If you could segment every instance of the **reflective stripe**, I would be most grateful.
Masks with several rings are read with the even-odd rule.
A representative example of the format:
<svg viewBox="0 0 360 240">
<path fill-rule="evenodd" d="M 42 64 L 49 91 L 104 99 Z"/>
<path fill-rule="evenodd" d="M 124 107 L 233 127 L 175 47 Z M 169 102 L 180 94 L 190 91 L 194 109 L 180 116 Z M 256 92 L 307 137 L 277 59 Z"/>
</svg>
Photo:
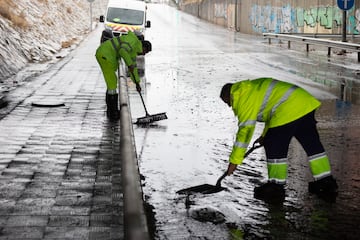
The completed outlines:
<svg viewBox="0 0 360 240">
<path fill-rule="evenodd" d="M 275 85 L 278 81 L 276 80 L 272 80 L 272 81 L 269 86 L 264 97 L 262 104 L 260 108 L 260 110 L 258 114 L 257 119 L 259 121 L 263 121 L 263 112 L 266 107 L 267 104 L 271 94 Z"/>
<path fill-rule="evenodd" d="M 247 120 L 249 121 L 241 122 L 239 123 L 238 126 L 240 128 L 247 126 L 254 126 L 254 128 L 256 124 L 256 120 Z M 249 144 L 250 143 L 241 142 L 237 142 L 237 140 L 234 144 L 234 146 L 235 146 L 239 148 L 247 148 Z"/>
<path fill-rule="evenodd" d="M 268 161 L 267 165 L 268 171 L 268 175 L 269 179 L 280 183 L 284 183 L 286 181 L 287 175 L 287 164 L 283 162 L 281 163 L 269 163 Z"/>
<path fill-rule="evenodd" d="M 299 87 L 295 86 L 290 87 L 287 91 L 281 98 L 278 102 L 278 103 L 274 105 L 271 111 L 270 116 L 271 117 L 272 117 L 278 107 L 289 98 L 289 96 Z"/>
<path fill-rule="evenodd" d="M 235 141 L 234 146 L 241 148 L 247 148 L 249 144 L 247 143 L 240 142 L 236 142 Z"/>
<path fill-rule="evenodd" d="M 117 90 L 115 89 L 112 90 L 112 89 L 109 90 L 108 88 L 107 93 L 110 95 L 115 95 L 117 92 Z"/>
<path fill-rule="evenodd" d="M 269 181 L 272 182 L 279 184 L 285 184 L 286 183 L 286 179 L 279 179 L 273 178 L 269 178 Z"/>
<path fill-rule="evenodd" d="M 318 179 L 331 174 L 331 168 L 328 157 L 325 152 L 314 155 L 310 156 L 309 156 L 308 160 L 309 160 L 310 167 L 312 174 L 316 180 L 317 179 Z"/>
<path fill-rule="evenodd" d="M 241 122 L 238 124 L 238 127 L 251 126 L 255 126 L 256 124 L 256 120 L 247 120 L 249 121 Z"/>
<path fill-rule="evenodd" d="M 264 111 L 267 105 L 272 92 L 273 91 L 276 84 L 276 83 L 280 82 L 277 80 L 272 80 L 272 81 L 269 86 L 264 97 L 263 101 L 258 114 L 257 116 L 257 120 L 260 121 L 264 121 L 263 116 Z M 287 100 L 292 93 L 299 87 L 294 85 L 290 87 L 280 99 L 272 108 L 270 113 L 270 117 L 272 117 L 275 112 L 280 105 Z"/>
<path fill-rule="evenodd" d="M 313 175 L 313 176 L 315 180 L 319 180 L 323 178 L 331 175 L 331 172 L 329 171 L 327 172 L 325 172 L 317 175 Z"/>
<path fill-rule="evenodd" d="M 308 159 L 310 162 L 324 157 L 326 156 L 326 153 L 324 152 L 322 153 L 316 154 L 308 157 Z"/>
<path fill-rule="evenodd" d="M 282 164 L 287 162 L 287 158 L 281 158 L 279 159 L 267 159 L 267 162 L 273 164 Z"/>
</svg>

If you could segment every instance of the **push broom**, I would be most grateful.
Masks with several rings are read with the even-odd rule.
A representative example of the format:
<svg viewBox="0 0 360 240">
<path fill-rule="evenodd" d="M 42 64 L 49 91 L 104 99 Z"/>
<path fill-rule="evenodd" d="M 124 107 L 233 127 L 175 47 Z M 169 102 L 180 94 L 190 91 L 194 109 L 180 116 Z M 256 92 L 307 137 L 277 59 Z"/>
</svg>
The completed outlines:
<svg viewBox="0 0 360 240">
<path fill-rule="evenodd" d="M 149 114 L 145 105 L 142 95 L 140 91 L 138 91 L 140 95 L 141 99 L 143 105 L 145 110 L 146 116 L 136 119 L 138 120 L 134 123 L 137 124 L 143 125 L 145 124 L 149 124 L 153 122 L 167 119 L 167 116 L 165 112 L 164 113 L 160 113 L 151 115 Z"/>
</svg>

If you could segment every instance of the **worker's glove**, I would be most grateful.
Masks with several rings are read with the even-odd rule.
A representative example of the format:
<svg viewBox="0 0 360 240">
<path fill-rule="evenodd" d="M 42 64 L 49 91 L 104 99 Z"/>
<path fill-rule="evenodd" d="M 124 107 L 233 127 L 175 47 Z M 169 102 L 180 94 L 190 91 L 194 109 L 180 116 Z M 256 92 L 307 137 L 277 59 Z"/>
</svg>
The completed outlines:
<svg viewBox="0 0 360 240">
<path fill-rule="evenodd" d="M 236 164 L 230 163 L 229 163 L 227 171 L 227 175 L 229 176 L 236 170 L 237 166 Z"/>
<path fill-rule="evenodd" d="M 139 83 L 136 83 L 136 90 L 139 92 L 141 92 L 141 87 Z"/>
</svg>

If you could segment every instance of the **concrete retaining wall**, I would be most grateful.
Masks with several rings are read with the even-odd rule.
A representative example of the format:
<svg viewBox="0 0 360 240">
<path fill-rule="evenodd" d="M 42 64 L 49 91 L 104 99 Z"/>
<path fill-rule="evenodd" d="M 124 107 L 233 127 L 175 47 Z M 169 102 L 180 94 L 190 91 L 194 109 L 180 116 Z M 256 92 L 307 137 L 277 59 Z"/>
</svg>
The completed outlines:
<svg viewBox="0 0 360 240">
<path fill-rule="evenodd" d="M 245 33 L 252 34 L 260 34 L 264 32 L 285 33 L 314 33 L 341 34 L 343 23 L 343 11 L 338 8 L 336 0 L 239 0 L 179 0 L 179 8 L 186 12 L 224 27 Z M 346 24 L 347 33 L 359 35 L 360 31 L 360 0 L 355 0 L 354 7 L 347 11 Z"/>
</svg>

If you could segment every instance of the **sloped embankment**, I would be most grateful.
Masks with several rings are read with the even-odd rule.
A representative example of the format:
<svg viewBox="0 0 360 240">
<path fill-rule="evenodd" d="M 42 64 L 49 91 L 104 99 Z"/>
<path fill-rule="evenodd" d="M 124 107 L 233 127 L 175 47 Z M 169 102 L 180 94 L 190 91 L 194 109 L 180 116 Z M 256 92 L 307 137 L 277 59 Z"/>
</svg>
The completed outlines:
<svg viewBox="0 0 360 240">
<path fill-rule="evenodd" d="M 73 0 L 69 1 L 57 0 L 0 0 L 0 83 L 4 83 L 4 80 L 15 74 L 29 63 L 34 62 L 44 62 L 52 59 L 59 50 L 70 46 L 81 38 L 89 29 L 89 4 L 83 0 Z"/>
</svg>

